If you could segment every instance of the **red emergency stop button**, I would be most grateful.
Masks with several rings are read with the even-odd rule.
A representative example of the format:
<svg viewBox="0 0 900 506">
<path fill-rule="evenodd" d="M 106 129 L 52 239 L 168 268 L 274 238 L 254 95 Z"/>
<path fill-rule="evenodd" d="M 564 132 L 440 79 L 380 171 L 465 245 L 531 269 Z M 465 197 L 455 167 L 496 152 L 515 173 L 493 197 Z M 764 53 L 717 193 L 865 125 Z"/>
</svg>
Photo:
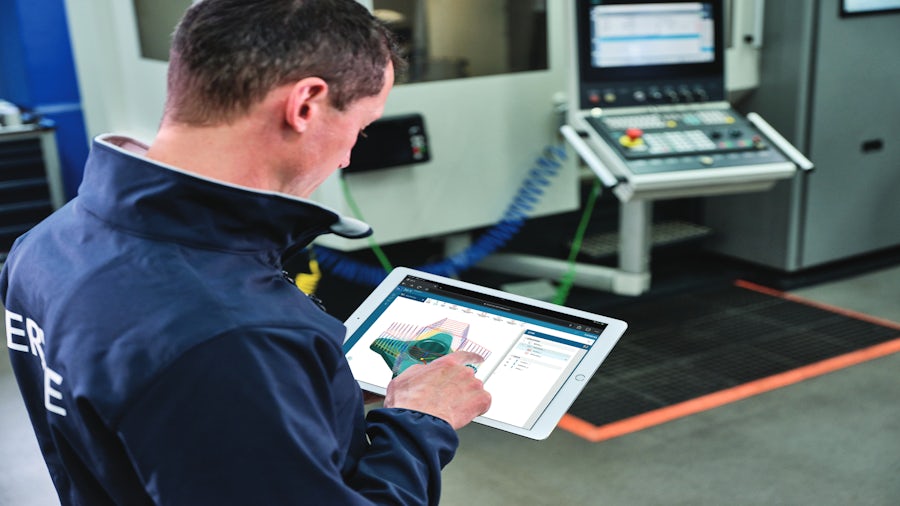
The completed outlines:
<svg viewBox="0 0 900 506">
<path fill-rule="evenodd" d="M 633 127 L 625 129 L 625 135 L 629 137 L 633 141 L 642 137 L 644 132 L 639 128 Z"/>
</svg>

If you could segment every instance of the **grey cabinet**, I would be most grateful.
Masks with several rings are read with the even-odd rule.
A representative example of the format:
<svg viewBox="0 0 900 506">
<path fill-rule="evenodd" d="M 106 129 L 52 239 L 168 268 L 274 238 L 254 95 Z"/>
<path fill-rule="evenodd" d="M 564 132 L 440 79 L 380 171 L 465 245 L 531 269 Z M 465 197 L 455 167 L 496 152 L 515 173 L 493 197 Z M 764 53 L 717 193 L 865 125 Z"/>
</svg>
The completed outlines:
<svg viewBox="0 0 900 506">
<path fill-rule="evenodd" d="M 0 263 L 4 260 L 15 238 L 25 232 L 50 214 L 62 204 L 62 193 L 60 181 L 58 156 L 53 128 L 47 124 L 38 123 L 21 125 L 14 127 L 0 127 Z"/>
<path fill-rule="evenodd" d="M 900 45 L 900 13 L 896 12 L 842 18 L 839 0 L 802 0 L 789 2 L 767 1 L 765 7 L 765 25 L 760 87 L 736 106 L 744 112 L 757 111 L 816 164 L 815 172 L 800 175 L 764 193 L 708 199 L 705 203 L 705 223 L 715 230 L 712 250 L 791 272 L 900 245 L 900 60 L 896 53 Z"/>
</svg>

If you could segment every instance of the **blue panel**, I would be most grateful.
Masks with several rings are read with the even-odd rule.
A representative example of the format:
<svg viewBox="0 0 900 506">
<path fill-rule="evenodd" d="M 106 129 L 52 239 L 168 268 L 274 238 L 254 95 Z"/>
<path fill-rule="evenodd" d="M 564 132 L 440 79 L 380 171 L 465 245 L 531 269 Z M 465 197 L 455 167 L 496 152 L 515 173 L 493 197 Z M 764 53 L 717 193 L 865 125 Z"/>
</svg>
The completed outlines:
<svg viewBox="0 0 900 506">
<path fill-rule="evenodd" d="M 0 97 L 53 122 L 55 126 L 60 163 L 66 199 L 73 197 L 81 180 L 89 146 L 83 116 L 65 9 L 64 0 L 2 0 L 3 4 L 0 14 Z"/>
<path fill-rule="evenodd" d="M 29 103 L 19 104 L 29 107 L 35 107 L 40 104 L 80 102 L 76 75 L 63 0 L 17 0 L 28 84 L 30 91 Z"/>
<path fill-rule="evenodd" d="M 4 0 L 3 6 L 0 12 L 0 98 L 16 104 L 23 104 L 31 102 L 26 79 L 25 60 L 19 17 L 18 5 Z"/>
</svg>

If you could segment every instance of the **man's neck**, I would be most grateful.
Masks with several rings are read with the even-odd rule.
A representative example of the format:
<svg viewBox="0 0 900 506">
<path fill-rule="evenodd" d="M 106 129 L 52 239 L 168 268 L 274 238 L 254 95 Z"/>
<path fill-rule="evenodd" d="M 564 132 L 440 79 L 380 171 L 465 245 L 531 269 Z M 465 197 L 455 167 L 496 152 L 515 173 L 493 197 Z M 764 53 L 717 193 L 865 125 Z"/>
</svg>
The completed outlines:
<svg viewBox="0 0 900 506">
<path fill-rule="evenodd" d="M 147 153 L 148 158 L 206 177 L 237 185 L 268 191 L 297 194 L 297 181 L 302 180 L 303 168 L 296 166 L 297 134 L 288 128 L 284 120 L 284 110 L 289 87 L 272 90 L 266 98 L 232 121 L 208 125 L 196 125 L 173 121 L 169 116 L 164 119 L 155 139 Z"/>
<path fill-rule="evenodd" d="M 266 181 L 267 167 L 267 157 L 259 155 L 257 146 L 264 145 L 257 137 L 259 133 L 253 132 L 239 124 L 207 126 L 197 126 L 174 123 L 165 123 L 158 132 L 146 155 L 149 158 L 198 175 L 238 185 L 252 187 L 265 190 L 272 190 L 270 181 Z"/>
</svg>

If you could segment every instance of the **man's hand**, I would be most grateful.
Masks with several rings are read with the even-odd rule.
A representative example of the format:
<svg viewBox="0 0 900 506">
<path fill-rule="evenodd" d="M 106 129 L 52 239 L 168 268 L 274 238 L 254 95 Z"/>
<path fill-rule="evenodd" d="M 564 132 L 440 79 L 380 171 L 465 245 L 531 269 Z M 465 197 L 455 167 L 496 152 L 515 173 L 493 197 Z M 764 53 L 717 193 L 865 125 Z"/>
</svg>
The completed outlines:
<svg viewBox="0 0 900 506">
<path fill-rule="evenodd" d="M 475 368 L 466 365 L 476 366 L 483 361 L 482 357 L 474 353 L 459 351 L 440 358 L 426 365 L 416 365 L 409 368 L 389 383 L 385 397 L 384 406 L 390 408 L 404 408 L 418 411 L 432 415 L 447 421 L 455 430 L 468 424 L 476 417 L 486 412 L 491 404 L 490 394 L 484 390 L 482 381 L 475 377 Z"/>
</svg>

